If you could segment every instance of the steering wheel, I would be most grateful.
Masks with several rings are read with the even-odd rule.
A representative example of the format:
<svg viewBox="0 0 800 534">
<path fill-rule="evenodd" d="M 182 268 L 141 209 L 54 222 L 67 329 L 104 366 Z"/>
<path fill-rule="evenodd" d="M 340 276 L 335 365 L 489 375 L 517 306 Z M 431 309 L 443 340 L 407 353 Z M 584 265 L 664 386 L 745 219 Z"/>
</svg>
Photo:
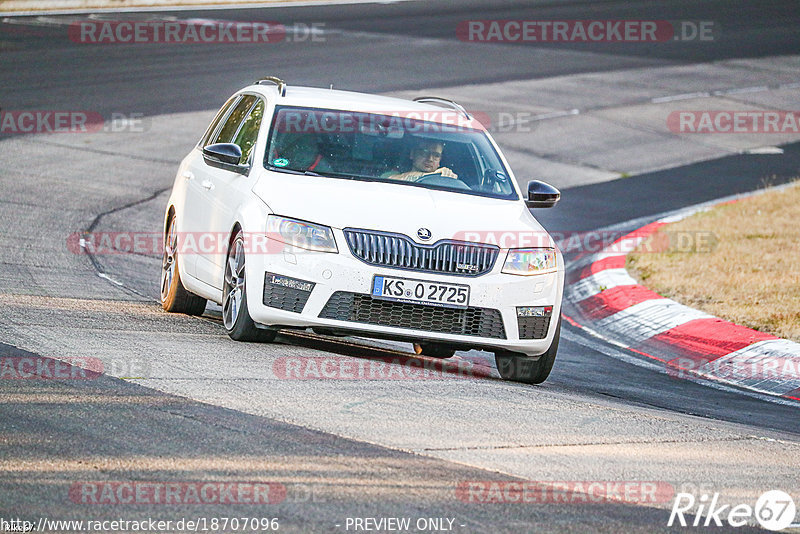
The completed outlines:
<svg viewBox="0 0 800 534">
<path fill-rule="evenodd" d="M 471 190 L 471 188 L 464 182 L 459 179 L 442 176 L 440 173 L 432 173 L 421 176 L 414 182 L 429 185 L 439 186 L 457 189 Z"/>
</svg>

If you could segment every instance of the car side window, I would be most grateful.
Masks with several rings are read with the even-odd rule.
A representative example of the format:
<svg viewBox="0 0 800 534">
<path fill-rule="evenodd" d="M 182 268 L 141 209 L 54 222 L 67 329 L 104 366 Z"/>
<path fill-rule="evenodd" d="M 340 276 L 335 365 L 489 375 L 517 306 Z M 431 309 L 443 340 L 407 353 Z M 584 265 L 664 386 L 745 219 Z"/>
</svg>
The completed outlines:
<svg viewBox="0 0 800 534">
<path fill-rule="evenodd" d="M 264 101 L 259 99 L 258 103 L 252 109 L 247 117 L 243 122 L 233 142 L 241 148 L 242 152 L 241 162 L 244 163 L 248 162 L 252 151 L 256 141 L 263 116 L 265 106 Z"/>
<path fill-rule="evenodd" d="M 217 129 L 220 122 L 226 116 L 228 111 L 240 97 L 234 96 L 227 101 L 216 115 L 203 136 L 200 145 L 204 147 L 211 143 L 209 140 Z"/>
<path fill-rule="evenodd" d="M 239 101 L 228 116 L 224 124 L 217 134 L 213 136 L 211 144 L 220 143 L 228 143 L 232 142 L 238 130 L 240 125 L 255 102 L 258 97 L 251 95 L 245 95 Z"/>
</svg>

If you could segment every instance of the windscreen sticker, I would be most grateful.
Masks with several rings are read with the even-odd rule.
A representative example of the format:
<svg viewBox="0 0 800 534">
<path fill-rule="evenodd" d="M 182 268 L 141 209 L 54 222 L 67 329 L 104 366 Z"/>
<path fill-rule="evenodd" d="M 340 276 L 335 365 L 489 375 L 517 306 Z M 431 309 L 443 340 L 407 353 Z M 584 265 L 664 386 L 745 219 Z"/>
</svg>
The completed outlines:
<svg viewBox="0 0 800 534">
<path fill-rule="evenodd" d="M 289 164 L 289 160 L 285 158 L 277 158 L 273 160 L 272 164 L 277 167 L 285 167 Z"/>
</svg>

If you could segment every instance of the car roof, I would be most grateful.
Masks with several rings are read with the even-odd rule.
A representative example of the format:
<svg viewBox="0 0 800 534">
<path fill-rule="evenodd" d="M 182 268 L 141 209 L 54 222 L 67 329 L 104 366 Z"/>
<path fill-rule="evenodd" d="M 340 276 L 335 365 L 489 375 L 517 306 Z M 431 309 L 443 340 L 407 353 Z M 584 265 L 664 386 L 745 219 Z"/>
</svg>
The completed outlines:
<svg viewBox="0 0 800 534">
<path fill-rule="evenodd" d="M 279 92 L 277 87 L 272 85 L 254 84 L 243 89 L 241 91 L 257 92 L 270 99 L 274 99 L 276 105 L 280 105 L 375 113 L 390 115 L 400 113 L 403 117 L 418 113 L 421 120 L 450 124 L 456 122 L 462 126 L 483 130 L 484 126 L 472 116 L 468 118 L 454 108 L 434 105 L 405 99 L 350 91 L 287 85 L 283 97 Z"/>
</svg>

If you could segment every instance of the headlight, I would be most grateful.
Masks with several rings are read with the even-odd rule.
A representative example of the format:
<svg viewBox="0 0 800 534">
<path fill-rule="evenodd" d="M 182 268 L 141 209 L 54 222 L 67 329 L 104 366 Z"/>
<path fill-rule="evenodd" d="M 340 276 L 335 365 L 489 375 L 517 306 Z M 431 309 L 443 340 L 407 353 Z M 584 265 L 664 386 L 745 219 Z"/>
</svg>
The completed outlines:
<svg viewBox="0 0 800 534">
<path fill-rule="evenodd" d="M 339 253 L 331 227 L 325 226 L 275 215 L 269 215 L 267 221 L 267 237 L 300 248 L 315 251 Z"/>
<path fill-rule="evenodd" d="M 556 269 L 557 265 L 555 248 L 532 248 L 530 249 L 515 249 L 509 250 L 502 272 L 507 274 L 522 275 L 532 275 L 550 272 Z"/>
</svg>

